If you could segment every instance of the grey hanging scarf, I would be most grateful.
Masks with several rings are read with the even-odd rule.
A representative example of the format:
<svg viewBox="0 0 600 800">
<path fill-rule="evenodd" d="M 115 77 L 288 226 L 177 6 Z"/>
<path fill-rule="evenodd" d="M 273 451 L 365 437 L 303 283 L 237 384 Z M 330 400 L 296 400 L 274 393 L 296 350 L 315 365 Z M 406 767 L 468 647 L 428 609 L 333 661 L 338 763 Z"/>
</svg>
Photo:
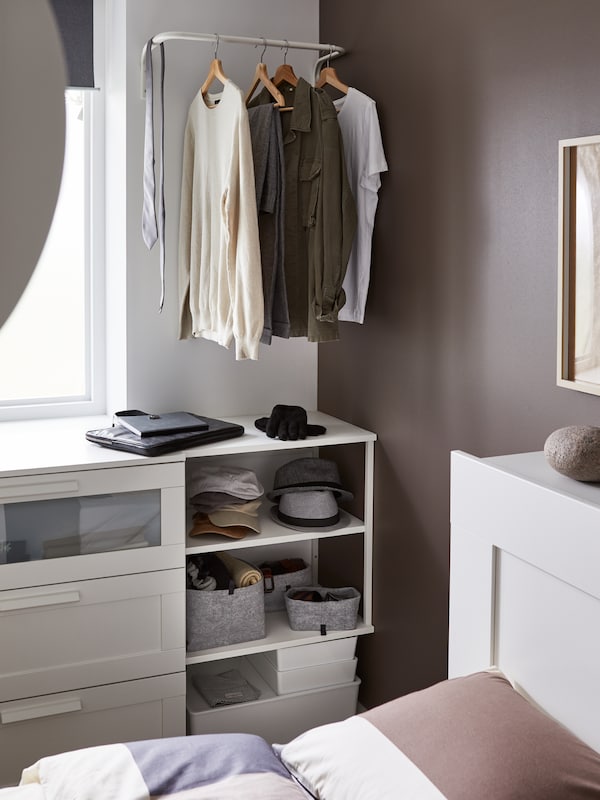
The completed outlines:
<svg viewBox="0 0 600 800">
<path fill-rule="evenodd" d="M 159 240 L 159 251 L 161 291 L 159 309 L 163 309 L 165 294 L 165 217 L 164 194 L 164 78 L 165 70 L 164 45 L 160 42 L 160 99 L 158 112 L 160 123 L 159 154 L 160 179 L 158 191 L 158 211 L 156 206 L 154 135 L 154 111 L 152 49 L 152 38 L 146 45 L 145 66 L 145 86 L 146 98 L 145 121 L 143 194 L 142 233 L 143 239 L 149 250 Z"/>
</svg>

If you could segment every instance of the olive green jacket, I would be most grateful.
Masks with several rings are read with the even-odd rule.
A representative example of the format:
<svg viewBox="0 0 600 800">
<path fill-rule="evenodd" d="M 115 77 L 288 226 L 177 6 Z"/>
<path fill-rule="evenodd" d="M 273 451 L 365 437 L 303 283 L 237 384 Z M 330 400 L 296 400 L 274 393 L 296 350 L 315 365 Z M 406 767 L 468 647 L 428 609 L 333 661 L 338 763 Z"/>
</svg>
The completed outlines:
<svg viewBox="0 0 600 800">
<path fill-rule="evenodd" d="M 311 87 L 303 78 L 299 78 L 297 87 L 284 83 L 279 87 L 292 111 L 281 111 L 284 148 L 285 180 L 284 232 L 285 236 L 285 274 L 290 322 L 290 335 L 295 337 L 306 336 L 313 342 L 339 339 L 338 312 L 346 300 L 342 286 L 357 224 L 356 209 L 346 173 L 341 133 L 334 104 L 325 91 Z M 272 102 L 273 98 L 265 88 L 251 104 Z"/>
</svg>

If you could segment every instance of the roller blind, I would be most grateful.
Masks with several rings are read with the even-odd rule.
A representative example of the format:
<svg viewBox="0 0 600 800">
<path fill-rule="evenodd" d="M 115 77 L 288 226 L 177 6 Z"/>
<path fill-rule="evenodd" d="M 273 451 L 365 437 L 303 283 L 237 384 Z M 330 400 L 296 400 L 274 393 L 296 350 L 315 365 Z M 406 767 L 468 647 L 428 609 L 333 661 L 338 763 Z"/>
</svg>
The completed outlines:
<svg viewBox="0 0 600 800">
<path fill-rule="evenodd" d="M 93 0 L 50 0 L 56 18 L 63 43 L 67 68 L 69 86 L 80 88 L 94 88 L 93 39 Z"/>
</svg>

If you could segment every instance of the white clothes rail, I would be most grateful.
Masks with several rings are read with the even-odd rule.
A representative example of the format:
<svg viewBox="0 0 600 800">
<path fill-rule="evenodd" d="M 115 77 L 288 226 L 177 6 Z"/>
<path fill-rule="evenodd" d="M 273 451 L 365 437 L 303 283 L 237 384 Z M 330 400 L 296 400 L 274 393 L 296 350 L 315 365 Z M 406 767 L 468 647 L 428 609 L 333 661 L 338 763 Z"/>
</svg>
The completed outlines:
<svg viewBox="0 0 600 800">
<path fill-rule="evenodd" d="M 325 62 L 345 54 L 345 49 L 337 45 L 318 43 L 310 43 L 260 37 L 253 37 L 239 36 L 215 33 L 214 34 L 186 32 L 163 32 L 153 36 L 150 41 L 152 47 L 171 40 L 211 42 L 215 44 L 215 53 L 220 43 L 226 42 L 230 43 L 269 47 L 277 47 L 284 50 L 293 49 L 311 50 L 323 53 L 316 61 L 313 70 L 313 83 L 316 82 L 320 66 Z M 141 57 L 141 97 L 145 98 L 145 59 L 148 43 L 143 46 Z"/>
</svg>

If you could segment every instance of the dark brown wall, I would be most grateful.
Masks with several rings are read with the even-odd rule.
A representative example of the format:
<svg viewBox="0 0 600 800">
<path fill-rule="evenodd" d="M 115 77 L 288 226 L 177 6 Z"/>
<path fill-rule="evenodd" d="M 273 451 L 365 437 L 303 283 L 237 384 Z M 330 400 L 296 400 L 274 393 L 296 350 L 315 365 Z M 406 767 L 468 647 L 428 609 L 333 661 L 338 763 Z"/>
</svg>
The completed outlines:
<svg viewBox="0 0 600 800">
<path fill-rule="evenodd" d="M 555 386 L 558 139 L 600 133 L 600 2 L 589 0 L 321 0 L 321 40 L 346 46 L 350 54 L 335 62 L 339 77 L 376 99 L 390 172 L 383 176 L 374 240 L 371 288 L 365 325 L 342 324 L 342 341 L 319 346 L 319 407 L 377 432 L 374 599 L 376 633 L 360 642 L 361 701 L 369 706 L 443 678 L 446 670 L 449 519 L 449 452 L 458 448 L 482 456 L 541 449 L 548 434 L 560 426 L 577 423 L 599 424 L 600 399 Z"/>
</svg>

